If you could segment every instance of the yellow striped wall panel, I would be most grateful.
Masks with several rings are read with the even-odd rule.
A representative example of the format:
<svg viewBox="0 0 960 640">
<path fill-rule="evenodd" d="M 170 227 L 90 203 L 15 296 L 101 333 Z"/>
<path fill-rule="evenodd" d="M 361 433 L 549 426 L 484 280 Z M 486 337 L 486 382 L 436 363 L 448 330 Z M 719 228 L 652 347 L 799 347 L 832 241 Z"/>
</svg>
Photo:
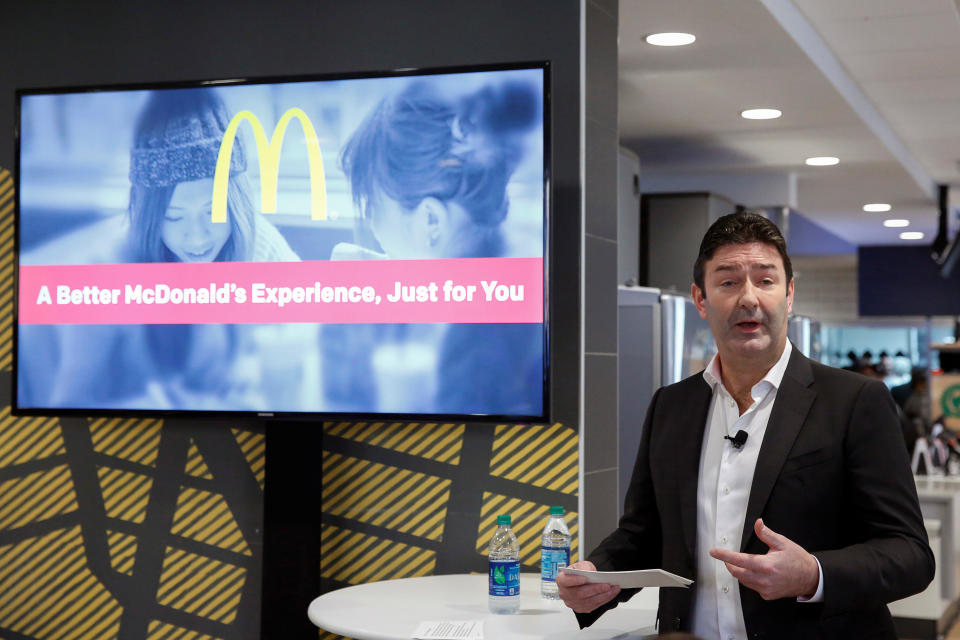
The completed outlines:
<svg viewBox="0 0 960 640">
<path fill-rule="evenodd" d="M 0 167 L 0 271 L 5 274 L 0 282 L 0 370 L 7 371 L 11 369 L 12 361 L 12 333 L 11 329 L 12 315 L 12 297 L 13 289 L 12 268 L 14 256 L 13 250 L 14 224 L 13 208 L 14 204 L 14 192 L 12 174 L 7 170 Z"/>
<path fill-rule="evenodd" d="M 181 487 L 171 532 L 186 538 L 249 556 L 251 552 L 225 499 L 219 494 L 187 487 Z"/>
<path fill-rule="evenodd" d="M 97 470 L 105 509 L 108 517 L 136 523 L 142 523 L 145 515 L 149 499 L 149 493 L 153 485 L 152 477 L 108 467 L 99 467 Z"/>
<path fill-rule="evenodd" d="M 107 536 L 111 565 L 115 571 L 128 575 L 132 575 L 137 547 L 137 537 L 120 532 L 107 530 Z"/>
<path fill-rule="evenodd" d="M 191 439 L 186 468 L 185 470 L 188 475 L 208 479 L 213 479 L 212 474 L 206 464 L 195 442 Z"/>
<path fill-rule="evenodd" d="M 164 559 L 157 599 L 157 603 L 226 624 L 235 620 L 247 572 L 245 568 L 168 546 Z"/>
<path fill-rule="evenodd" d="M 549 426 L 521 425 L 502 425 L 497 427 L 490 468 L 492 475 L 576 496 L 578 481 L 578 434 L 573 430 L 560 424 Z"/>
<path fill-rule="evenodd" d="M 233 429 L 232 431 L 252 471 L 257 479 L 261 489 L 264 490 L 265 478 L 265 435 L 262 433 L 257 433 L 245 430 Z"/>
<path fill-rule="evenodd" d="M 459 464 L 465 425 L 461 424 L 411 423 L 396 423 L 374 422 L 368 423 L 332 422 L 324 424 L 324 434 L 340 437 L 368 445 L 381 447 L 454 465 Z"/>
<path fill-rule="evenodd" d="M 44 640 L 75 639 L 104 640 L 117 637 L 122 610 L 117 601 L 88 569 L 80 526 L 57 530 L 35 538 L 30 538 L 0 548 L 0 626 L 25 636 Z"/>
<path fill-rule="evenodd" d="M 442 565 L 433 568 L 431 572 L 472 572 L 485 570 L 485 553 L 499 513 L 511 513 L 522 548 L 522 561 L 528 571 L 538 569 L 540 538 L 551 505 L 571 506 L 578 491 L 578 434 L 564 425 L 455 425 L 456 458 L 434 455 L 429 447 L 412 448 L 432 433 L 439 440 L 435 425 L 341 422 L 324 424 L 322 508 L 323 551 L 321 576 L 326 589 L 395 576 L 385 553 L 396 548 L 406 549 L 411 540 L 403 534 L 421 535 L 407 526 L 411 517 L 401 515 L 403 502 L 432 488 L 442 491 L 442 502 L 433 502 L 433 508 L 444 513 L 443 526 L 450 528 L 450 541 L 472 539 L 471 549 L 452 549 L 444 531 L 442 537 L 427 537 L 423 545 Z M 576 561 L 578 550 L 578 513 L 570 510 L 565 517 L 572 534 L 571 558 Z M 469 502 L 469 506 L 449 503 L 451 494 Z M 417 455 L 422 461 L 398 457 L 395 452 Z M 398 533 L 395 537 L 374 527 L 385 527 Z M 436 451 L 450 450 L 441 445 Z M 358 576 L 358 566 L 365 568 Z"/>
<path fill-rule="evenodd" d="M 150 622 L 148 633 L 146 640 L 222 640 L 217 637 L 197 632 L 192 630 L 155 620 Z"/>
<path fill-rule="evenodd" d="M 55 455 L 65 454 L 65 450 L 59 423 L 56 418 L 39 417 L 35 418 L 15 418 L 11 416 L 9 407 L 3 407 L 0 411 L 0 469 L 30 461 L 42 459 Z"/>
<path fill-rule="evenodd" d="M 351 584 L 358 584 L 385 580 L 429 575 L 433 573 L 436 561 L 436 553 L 430 550 L 331 525 L 324 525 L 321 531 L 321 577 Z"/>
<path fill-rule="evenodd" d="M 511 527 L 518 538 L 521 564 L 533 569 L 539 570 L 541 535 L 549 515 L 550 506 L 522 500 L 518 498 L 488 492 L 484 492 L 483 503 L 480 523 L 477 534 L 476 551 L 485 555 L 493 534 L 496 529 L 496 519 L 499 514 L 510 514 L 512 520 Z M 564 517 L 571 534 L 571 562 L 576 561 L 578 550 L 578 521 L 576 512 L 567 512 Z"/>
<path fill-rule="evenodd" d="M 91 421 L 90 427 L 91 437 L 95 451 L 129 461 L 154 467 L 160 439 L 162 420 L 146 420 L 134 418 L 99 418 Z"/>
<path fill-rule="evenodd" d="M 27 474 L 0 483 L 0 494 L 3 498 L 0 508 L 0 531 L 16 529 L 25 525 L 40 522 L 56 516 L 77 511 L 77 499 L 69 470 L 64 464 L 51 469 Z"/>
<path fill-rule="evenodd" d="M 238 509 L 253 508 L 242 501 L 228 503 L 224 497 L 233 477 L 213 478 L 197 434 L 214 427 L 174 425 L 166 433 L 161 420 L 124 418 L 66 419 L 11 417 L 8 406 L 0 405 L 0 467 L 6 475 L 0 486 L 0 530 L 5 544 L 0 545 L 0 638 L 32 640 L 114 640 L 119 637 L 158 640 L 252 640 L 259 637 L 254 611 L 260 606 L 258 589 L 244 589 L 248 568 L 260 564 L 261 538 L 239 539 Z M 8 377 L 11 365 L 13 281 L 13 185 L 10 173 L 0 168 L 0 368 Z M 249 428 L 231 430 L 238 451 L 223 459 L 242 460 L 237 473 L 245 473 L 244 462 L 255 475 L 262 491 L 264 484 L 265 434 Z M 173 514 L 158 512 L 149 499 L 166 494 Z M 138 560 L 158 552 L 166 556 L 162 563 L 137 565 Z M 174 522 L 177 532 L 143 528 L 165 522 Z M 140 595 L 160 584 L 154 599 L 144 603 Z M 166 619 L 164 605 L 179 610 L 174 619 Z M 203 555 L 203 543 L 217 546 L 209 550 L 218 560 Z M 224 549 L 241 560 L 224 563 Z M 86 475 L 98 484 L 87 485 L 76 479 Z M 189 623 L 190 615 L 198 616 L 197 629 Z M 192 494 L 183 485 L 205 488 Z M 163 450 L 167 461 L 158 469 Z"/>
<path fill-rule="evenodd" d="M 442 540 L 450 482 L 446 479 L 323 451 L 322 500 L 324 512 L 432 540 Z"/>
</svg>

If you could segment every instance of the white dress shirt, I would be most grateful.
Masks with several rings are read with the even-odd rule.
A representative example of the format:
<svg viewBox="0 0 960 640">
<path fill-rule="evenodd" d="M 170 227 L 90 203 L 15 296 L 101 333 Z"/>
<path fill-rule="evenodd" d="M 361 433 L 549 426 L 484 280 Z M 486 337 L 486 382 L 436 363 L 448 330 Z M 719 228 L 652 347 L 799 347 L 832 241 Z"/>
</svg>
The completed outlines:
<svg viewBox="0 0 960 640">
<path fill-rule="evenodd" d="M 741 416 L 736 401 L 723 385 L 718 356 L 713 357 L 703 374 L 713 393 L 704 433 L 699 468 L 697 499 L 697 573 L 695 585 L 692 631 L 705 640 L 746 640 L 746 633 L 738 581 L 732 576 L 721 561 L 713 559 L 709 554 L 711 547 L 740 551 L 746 511 L 756 463 L 773 405 L 792 350 L 789 340 L 778 361 L 751 390 L 752 404 Z M 734 436 L 740 429 L 749 434 L 744 445 L 738 449 L 723 436 Z"/>
</svg>

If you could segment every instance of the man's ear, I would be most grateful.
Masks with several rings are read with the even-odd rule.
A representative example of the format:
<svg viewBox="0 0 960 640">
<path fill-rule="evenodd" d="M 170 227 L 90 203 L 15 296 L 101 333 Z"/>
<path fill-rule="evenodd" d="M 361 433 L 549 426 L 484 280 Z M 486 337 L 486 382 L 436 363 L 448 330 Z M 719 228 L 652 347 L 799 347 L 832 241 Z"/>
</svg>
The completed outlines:
<svg viewBox="0 0 960 640">
<path fill-rule="evenodd" d="M 788 314 L 792 313 L 792 307 L 794 299 L 795 289 L 795 281 L 791 278 L 787 288 L 787 312 Z"/>
<path fill-rule="evenodd" d="M 419 245 L 429 249 L 433 249 L 439 246 L 449 233 L 450 218 L 447 206 L 437 198 L 427 197 L 420 201 L 414 210 L 414 231 Z"/>
<path fill-rule="evenodd" d="M 695 305 L 701 318 L 706 319 L 706 311 L 705 307 L 706 303 L 706 299 L 702 290 L 694 283 L 691 287 L 691 295 Z"/>
</svg>

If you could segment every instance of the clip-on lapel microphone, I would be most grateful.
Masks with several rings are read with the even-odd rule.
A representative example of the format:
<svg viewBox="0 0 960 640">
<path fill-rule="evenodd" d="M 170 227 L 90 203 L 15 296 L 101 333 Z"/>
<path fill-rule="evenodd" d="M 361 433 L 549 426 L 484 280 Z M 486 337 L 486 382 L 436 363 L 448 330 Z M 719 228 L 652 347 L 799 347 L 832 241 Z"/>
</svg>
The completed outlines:
<svg viewBox="0 0 960 640">
<path fill-rule="evenodd" d="M 741 429 L 737 432 L 735 436 L 724 435 L 724 439 L 731 441 L 732 445 L 736 449 L 740 450 L 747 440 L 748 436 L 747 432 Z"/>
</svg>

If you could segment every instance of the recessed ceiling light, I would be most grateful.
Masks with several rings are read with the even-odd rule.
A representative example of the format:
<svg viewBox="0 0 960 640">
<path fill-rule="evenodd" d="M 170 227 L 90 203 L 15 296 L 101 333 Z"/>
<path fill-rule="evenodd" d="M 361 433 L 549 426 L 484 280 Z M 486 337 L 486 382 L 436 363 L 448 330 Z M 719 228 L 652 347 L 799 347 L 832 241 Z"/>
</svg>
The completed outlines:
<svg viewBox="0 0 960 640">
<path fill-rule="evenodd" d="M 886 203 L 872 203 L 863 205 L 863 211 L 868 212 L 889 212 L 891 209 L 891 205 Z"/>
<path fill-rule="evenodd" d="M 740 115 L 746 119 L 760 120 L 780 118 L 782 114 L 780 110 L 772 108 L 754 108 L 742 111 Z"/>
<path fill-rule="evenodd" d="M 811 157 L 806 159 L 805 163 L 810 166 L 830 166 L 835 165 L 839 163 L 839 158 L 826 156 L 824 157 Z"/>
<path fill-rule="evenodd" d="M 909 220 L 903 219 L 888 219 L 883 222 L 884 227 L 906 227 L 910 224 Z"/>
<path fill-rule="evenodd" d="M 924 236 L 923 232 L 909 231 L 911 232 L 903 232 L 899 234 L 900 239 L 907 240 L 921 240 Z"/>
<path fill-rule="evenodd" d="M 693 34 L 677 32 L 667 32 L 651 34 L 645 37 L 645 41 L 651 45 L 662 46 L 679 46 L 688 45 L 694 42 L 696 38 Z"/>
</svg>

